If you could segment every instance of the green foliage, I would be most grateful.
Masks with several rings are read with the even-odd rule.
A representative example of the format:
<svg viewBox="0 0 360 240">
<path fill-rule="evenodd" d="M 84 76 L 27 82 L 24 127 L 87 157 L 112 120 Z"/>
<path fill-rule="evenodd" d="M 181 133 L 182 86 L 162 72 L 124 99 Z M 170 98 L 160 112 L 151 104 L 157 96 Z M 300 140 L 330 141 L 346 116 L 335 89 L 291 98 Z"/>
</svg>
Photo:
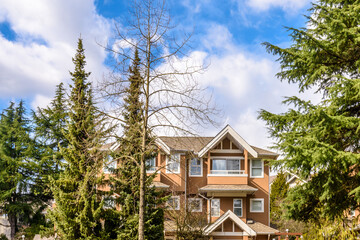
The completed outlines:
<svg viewBox="0 0 360 240">
<path fill-rule="evenodd" d="M 300 91 L 316 88 L 324 94 L 321 102 L 316 105 L 295 97 L 289 97 L 283 102 L 293 107 L 284 114 L 275 114 L 262 110 L 259 116 L 267 122 L 271 136 L 277 139 L 276 148 L 284 153 L 284 159 L 274 163 L 299 174 L 302 178 L 311 180 L 291 191 L 288 198 L 287 213 L 292 219 L 306 221 L 314 221 L 319 224 L 325 219 L 331 221 L 344 216 L 344 212 L 352 206 L 359 207 L 360 199 L 360 179 L 359 168 L 360 158 L 359 154 L 360 148 L 360 121 L 359 117 L 360 109 L 360 37 L 360 1 L 336 0 L 318 0 L 310 10 L 308 29 L 297 29 L 289 28 L 294 43 L 288 48 L 281 48 L 265 42 L 268 51 L 279 56 L 281 70 L 278 74 L 279 79 L 298 84 Z"/>
<path fill-rule="evenodd" d="M 101 116 L 96 113 L 96 109 L 92 97 L 91 84 L 86 81 L 90 73 L 85 72 L 85 57 L 82 43 L 82 39 L 79 39 L 77 52 L 73 61 L 75 65 L 75 70 L 71 73 L 73 85 L 70 86 L 71 90 L 69 102 L 69 109 L 67 127 L 67 132 L 63 133 L 68 143 L 67 147 L 60 147 L 60 153 L 64 160 L 64 171 L 60 175 L 58 179 L 52 179 L 52 190 L 56 204 L 54 209 L 50 212 L 49 217 L 53 221 L 56 230 L 61 239 L 100 239 L 102 235 L 102 229 L 100 221 L 102 214 L 102 204 L 99 200 L 96 187 L 100 180 L 98 177 L 102 164 L 102 155 L 99 151 L 105 133 Z"/>
<path fill-rule="evenodd" d="M 271 185 L 270 204 L 270 215 L 271 223 L 276 223 L 281 219 L 283 211 L 282 212 L 281 205 L 286 197 L 289 189 L 289 185 L 286 181 L 286 177 L 284 173 L 280 172 L 276 177 Z"/>
<path fill-rule="evenodd" d="M 0 240 L 8 240 L 8 239 L 5 234 L 0 234 Z"/>
<path fill-rule="evenodd" d="M 116 203 L 122 207 L 119 213 L 119 219 L 118 227 L 112 230 L 117 232 L 117 239 L 138 239 L 139 210 L 140 188 L 139 184 L 140 180 L 140 162 L 143 154 L 147 158 L 156 157 L 155 148 L 151 147 L 144 152 L 142 147 L 143 125 L 143 104 L 141 100 L 143 81 L 139 70 L 140 60 L 136 49 L 132 67 L 129 70 L 130 74 L 128 87 L 125 91 L 123 116 L 124 122 L 122 125 L 123 129 L 123 137 L 118 139 L 119 147 L 116 151 L 112 153 L 112 159 L 118 162 L 118 167 L 113 170 L 113 177 L 109 178 L 112 188 L 109 195 L 115 195 Z M 160 197 L 161 193 L 151 186 L 154 175 L 147 177 L 145 184 L 146 193 L 145 196 L 146 201 L 145 216 L 145 233 L 146 239 L 163 239 L 163 233 L 164 229 L 163 222 L 163 210 L 155 206 L 163 202 L 163 198 Z M 148 146 L 151 146 L 152 138 L 147 139 Z"/>
<path fill-rule="evenodd" d="M 29 120 L 26 116 L 26 110 L 22 100 L 17 106 L 13 103 L 1 113 L 0 126 L 0 211 L 7 214 L 11 230 L 11 239 L 18 230 L 18 223 L 25 224 L 30 224 L 35 211 L 43 206 L 43 199 L 40 191 L 41 187 L 36 185 L 38 176 L 37 172 L 38 168 L 37 161 L 37 151 L 35 142 L 30 136 L 32 131 Z"/>
</svg>

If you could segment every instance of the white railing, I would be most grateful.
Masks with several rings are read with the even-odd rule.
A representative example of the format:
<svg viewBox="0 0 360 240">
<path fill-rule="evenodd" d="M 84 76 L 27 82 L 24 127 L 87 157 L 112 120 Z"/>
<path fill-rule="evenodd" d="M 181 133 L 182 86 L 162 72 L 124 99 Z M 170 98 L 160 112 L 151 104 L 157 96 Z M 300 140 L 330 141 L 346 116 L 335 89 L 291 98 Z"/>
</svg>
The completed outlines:
<svg viewBox="0 0 360 240">
<path fill-rule="evenodd" d="M 210 170 L 210 174 L 215 175 L 243 175 L 245 174 L 245 170 Z"/>
</svg>

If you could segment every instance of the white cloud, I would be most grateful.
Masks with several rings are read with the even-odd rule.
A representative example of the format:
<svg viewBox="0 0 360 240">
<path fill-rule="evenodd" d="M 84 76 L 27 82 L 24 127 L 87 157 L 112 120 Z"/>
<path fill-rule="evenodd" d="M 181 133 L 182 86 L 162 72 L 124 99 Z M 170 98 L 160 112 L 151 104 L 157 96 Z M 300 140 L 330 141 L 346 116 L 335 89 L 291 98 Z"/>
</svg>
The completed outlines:
<svg viewBox="0 0 360 240">
<path fill-rule="evenodd" d="M 233 126 L 235 130 L 251 144 L 259 147 L 268 148 L 273 140 L 269 138 L 265 124 L 262 120 L 257 119 L 260 109 L 264 109 L 276 113 L 280 113 L 286 111 L 289 107 L 281 104 L 285 96 L 299 96 L 304 99 L 319 102 L 322 95 L 314 94 L 311 90 L 301 94 L 298 93 L 298 87 L 294 84 L 290 84 L 281 81 L 274 76 L 279 70 L 279 64 L 275 62 L 267 55 L 255 54 L 240 46 L 234 44 L 230 33 L 223 39 L 221 44 L 215 43 L 211 44 L 217 30 L 219 35 L 228 32 L 223 26 L 213 27 L 208 35 L 204 35 L 204 42 L 208 43 L 208 52 L 207 56 L 211 63 L 207 71 L 203 74 L 198 76 L 200 82 L 213 90 L 216 103 L 224 112 L 222 128 L 227 123 Z"/>
<path fill-rule="evenodd" d="M 70 78 L 69 72 L 74 69 L 72 61 L 77 45 L 77 38 L 82 35 L 87 63 L 86 70 L 92 72 L 90 80 L 95 81 L 101 78 L 104 70 L 103 62 L 106 56 L 105 50 L 98 46 L 97 42 L 105 44 L 110 33 L 110 26 L 109 21 L 97 14 L 93 1 L 68 1 L 56 0 L 52 1 L 40 0 L 29 1 L 23 0 L 14 1 L 10 0 L 2 0 L 0 6 L 0 21 L 7 21 L 17 36 L 15 41 L 10 41 L 0 36 L 0 93 L 1 97 L 32 98 L 37 95 L 32 105 L 38 103 L 40 94 L 43 98 L 53 97 L 56 85 L 63 81 L 68 82 Z"/>
<path fill-rule="evenodd" d="M 266 11 L 270 9 L 270 8 L 277 7 L 281 8 L 285 11 L 288 11 L 293 12 L 297 10 L 301 9 L 307 5 L 309 1 L 307 0 L 246 0 L 246 5 L 250 6 L 251 8 L 256 10 L 259 11 Z"/>
<path fill-rule="evenodd" d="M 44 108 L 45 108 L 49 105 L 52 100 L 52 98 L 50 97 L 45 96 L 41 95 L 36 95 L 31 105 L 33 109 L 37 109 L 37 107 Z"/>
</svg>

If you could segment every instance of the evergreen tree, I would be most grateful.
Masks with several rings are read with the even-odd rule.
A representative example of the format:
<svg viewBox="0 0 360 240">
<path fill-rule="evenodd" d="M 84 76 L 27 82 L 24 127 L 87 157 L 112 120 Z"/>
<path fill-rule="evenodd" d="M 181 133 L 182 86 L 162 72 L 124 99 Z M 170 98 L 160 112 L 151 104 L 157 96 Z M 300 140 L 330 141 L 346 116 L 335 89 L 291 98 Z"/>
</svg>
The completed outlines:
<svg viewBox="0 0 360 240">
<path fill-rule="evenodd" d="M 30 222 L 31 215 L 35 212 L 40 204 L 40 199 L 37 198 L 34 192 L 34 179 L 36 175 L 36 161 L 34 160 L 35 150 L 35 145 L 33 140 L 30 136 L 31 130 L 28 120 L 25 115 L 25 109 L 23 101 L 20 101 L 17 107 L 13 102 L 1 115 L 0 124 L 0 212 L 7 214 L 10 225 L 11 233 L 11 239 L 14 239 L 15 234 L 18 230 L 18 225 L 19 221 L 25 224 Z"/>
<path fill-rule="evenodd" d="M 142 147 L 143 105 L 141 101 L 143 81 L 140 72 L 140 59 L 138 55 L 138 51 L 136 48 L 133 64 L 129 70 L 130 74 L 129 81 L 129 85 L 125 92 L 123 117 L 124 121 L 122 125 L 123 129 L 123 137 L 119 139 L 119 149 L 112 155 L 119 163 L 118 168 L 114 170 L 114 177 L 111 179 L 113 187 L 113 192 L 117 196 L 116 201 L 121 207 L 119 219 L 121 223 L 118 229 L 118 239 L 138 239 L 138 229 L 139 197 L 140 163 L 142 154 L 145 154 L 148 158 L 155 157 L 156 149 L 152 148 L 143 153 Z M 145 232 L 148 239 L 163 239 L 163 210 L 154 206 L 163 201 L 159 194 L 151 185 L 154 176 L 148 176 L 145 184 L 146 194 L 146 217 Z M 148 138 L 147 141 L 149 145 L 152 139 Z"/>
<path fill-rule="evenodd" d="M 286 181 L 285 173 L 281 172 L 280 171 L 271 185 L 270 202 L 270 215 L 271 223 L 276 223 L 280 220 L 282 216 L 282 212 L 281 205 L 286 197 L 289 189 L 289 185 Z"/>
<path fill-rule="evenodd" d="M 102 128 L 102 124 L 101 117 L 97 115 L 95 106 L 93 102 L 92 95 L 91 84 L 86 81 L 90 73 L 85 72 L 85 58 L 82 39 L 79 38 L 76 56 L 72 59 L 75 65 L 75 70 L 71 73 L 73 85 L 70 86 L 71 92 L 69 102 L 69 119 L 67 125 L 68 132 L 64 133 L 69 146 L 60 148 L 60 153 L 64 159 L 64 171 L 60 173 L 59 179 L 54 179 L 52 187 L 54 198 L 56 202 L 55 208 L 50 213 L 50 217 L 54 223 L 57 232 L 61 239 L 99 239 L 101 235 L 101 226 L 100 219 L 102 211 L 102 204 L 98 199 L 96 187 L 99 182 L 98 174 L 102 165 L 102 155 L 98 150 L 102 140 L 104 132 Z"/>
<path fill-rule="evenodd" d="M 65 138 L 66 128 L 66 123 L 68 115 L 68 108 L 66 104 L 65 90 L 62 82 L 56 88 L 55 96 L 48 107 L 44 108 L 45 109 L 38 108 L 37 112 L 33 112 L 33 116 L 35 125 L 35 133 L 39 142 L 43 148 L 43 154 L 42 158 L 45 166 L 47 162 L 51 162 L 49 166 L 53 167 L 55 172 L 58 172 L 61 164 L 62 157 L 60 153 L 60 147 L 66 148 L 68 144 L 68 140 Z"/>
<path fill-rule="evenodd" d="M 279 79 L 298 84 L 300 91 L 317 88 L 319 92 L 324 94 L 321 103 L 316 105 L 295 97 L 289 97 L 283 102 L 295 106 L 284 114 L 275 114 L 262 110 L 259 116 L 267 122 L 271 136 L 277 139 L 277 143 L 275 147 L 284 153 L 284 160 L 274 163 L 289 169 L 305 179 L 311 179 L 306 183 L 298 186 L 288 194 L 287 215 L 296 220 L 313 221 L 319 223 L 324 219 L 333 221 L 338 218 L 343 218 L 346 211 L 352 207 L 359 208 L 360 198 L 360 175 L 359 171 L 360 157 L 360 136 L 359 132 L 360 121 L 359 117 L 360 109 L 360 28 L 360 1 L 350 0 L 320 0 L 313 3 L 309 17 L 308 28 L 298 29 L 289 28 L 293 42 L 289 48 L 281 48 L 268 43 L 264 43 L 269 52 L 279 56 L 281 70 L 278 74 Z"/>
<path fill-rule="evenodd" d="M 54 99 L 51 101 L 50 106 L 43 109 L 38 108 L 37 112 L 33 112 L 33 119 L 35 127 L 35 138 L 38 148 L 39 159 L 38 166 L 38 177 L 36 181 L 37 186 L 41 186 L 41 192 L 50 199 L 53 198 L 51 193 L 49 180 L 50 176 L 55 179 L 57 179 L 60 172 L 63 157 L 61 156 L 60 147 L 66 148 L 68 144 L 68 140 L 65 138 L 67 114 L 68 108 L 67 110 L 65 95 L 65 91 L 62 82 L 57 87 Z"/>
</svg>

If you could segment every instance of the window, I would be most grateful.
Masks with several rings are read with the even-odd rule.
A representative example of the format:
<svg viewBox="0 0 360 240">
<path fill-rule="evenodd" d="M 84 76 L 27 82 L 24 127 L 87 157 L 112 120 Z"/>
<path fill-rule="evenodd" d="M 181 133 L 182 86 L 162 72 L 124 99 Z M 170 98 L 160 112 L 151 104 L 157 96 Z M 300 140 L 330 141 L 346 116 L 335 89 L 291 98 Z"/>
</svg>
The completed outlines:
<svg viewBox="0 0 360 240">
<path fill-rule="evenodd" d="M 203 173 L 202 175 L 202 159 L 196 158 L 192 158 L 190 161 L 190 170 L 189 168 L 190 172 L 189 175 L 192 176 L 198 176 L 202 177 Z"/>
<path fill-rule="evenodd" d="M 263 178 L 263 161 L 260 159 L 252 159 L 251 162 L 251 176 L 249 177 L 256 178 Z"/>
<path fill-rule="evenodd" d="M 189 198 L 188 201 L 188 209 L 192 212 L 202 212 L 202 199 L 200 198 Z"/>
<path fill-rule="evenodd" d="M 177 153 L 169 156 L 167 156 L 167 162 L 166 173 L 180 173 L 180 155 L 181 154 Z"/>
<path fill-rule="evenodd" d="M 117 166 L 116 160 L 114 160 L 110 155 L 106 157 L 104 161 L 103 172 L 103 173 L 108 174 L 112 173 L 112 172 Z"/>
<path fill-rule="evenodd" d="M 156 156 L 152 157 L 146 160 L 146 164 L 147 170 L 148 173 L 152 173 L 156 171 L 157 170 L 156 167 L 156 157 L 154 157 Z"/>
<path fill-rule="evenodd" d="M 116 205 L 115 200 L 113 197 L 108 197 L 104 198 L 104 207 L 105 209 L 109 209 L 110 208 L 115 209 Z"/>
<path fill-rule="evenodd" d="M 264 199 L 250 199 L 250 212 L 264 212 Z"/>
<path fill-rule="evenodd" d="M 168 199 L 167 204 L 167 206 L 171 208 L 173 210 L 180 210 L 180 196 L 172 196 L 172 197 Z"/>
<path fill-rule="evenodd" d="M 242 217 L 242 199 L 233 199 L 233 211 L 238 217 Z"/>
<path fill-rule="evenodd" d="M 240 159 L 212 159 L 212 167 L 211 174 L 223 175 L 236 174 L 241 174 L 242 172 L 240 169 Z"/>
<path fill-rule="evenodd" d="M 219 217 L 220 215 L 220 199 L 212 199 L 211 202 L 211 216 L 214 217 Z"/>
</svg>

